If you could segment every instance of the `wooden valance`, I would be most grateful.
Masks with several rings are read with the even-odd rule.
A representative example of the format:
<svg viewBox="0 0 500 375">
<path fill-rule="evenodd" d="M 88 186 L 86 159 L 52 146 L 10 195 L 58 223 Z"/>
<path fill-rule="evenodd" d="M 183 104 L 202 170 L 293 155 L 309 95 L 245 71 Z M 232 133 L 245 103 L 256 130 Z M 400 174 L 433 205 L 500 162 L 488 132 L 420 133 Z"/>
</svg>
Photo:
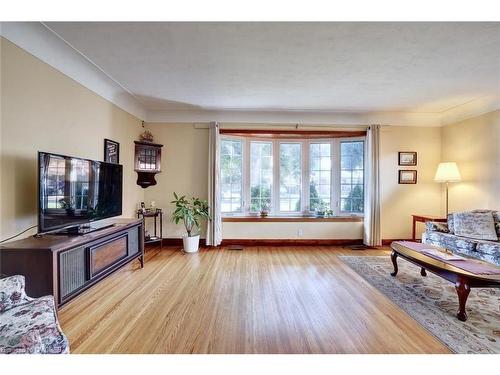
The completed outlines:
<svg viewBox="0 0 500 375">
<path fill-rule="evenodd" d="M 366 136 L 366 130 L 354 131 L 339 131 L 317 130 L 284 130 L 248 129 L 220 129 L 220 134 L 224 134 L 245 137 L 276 138 L 318 138 L 334 138 L 357 137 Z"/>
</svg>

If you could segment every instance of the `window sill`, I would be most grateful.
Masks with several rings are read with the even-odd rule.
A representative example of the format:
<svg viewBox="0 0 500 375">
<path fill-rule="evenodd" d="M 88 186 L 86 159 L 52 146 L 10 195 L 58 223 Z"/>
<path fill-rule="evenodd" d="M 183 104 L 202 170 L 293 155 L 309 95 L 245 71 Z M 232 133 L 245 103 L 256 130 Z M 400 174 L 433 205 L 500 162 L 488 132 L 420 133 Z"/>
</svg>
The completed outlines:
<svg viewBox="0 0 500 375">
<path fill-rule="evenodd" d="M 321 217 L 303 216 L 269 216 L 265 217 L 255 216 L 227 216 L 222 218 L 222 222 L 362 222 L 365 218 L 362 216 L 338 216 L 322 218 Z"/>
</svg>

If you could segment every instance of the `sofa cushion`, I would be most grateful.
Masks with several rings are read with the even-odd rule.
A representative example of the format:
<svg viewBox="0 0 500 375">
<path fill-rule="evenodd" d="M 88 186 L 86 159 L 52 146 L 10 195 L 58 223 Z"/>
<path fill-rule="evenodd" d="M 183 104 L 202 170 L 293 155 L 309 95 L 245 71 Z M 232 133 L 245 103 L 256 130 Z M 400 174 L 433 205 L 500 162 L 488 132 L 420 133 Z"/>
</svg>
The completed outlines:
<svg viewBox="0 0 500 375">
<path fill-rule="evenodd" d="M 484 240 L 498 241 L 498 237 L 496 231 L 492 211 L 487 212 L 462 212 L 453 214 L 454 228 L 454 234 L 463 237 Z"/>
<path fill-rule="evenodd" d="M 500 242 L 484 241 L 477 241 L 476 250 L 478 258 L 497 265 L 500 266 Z"/>
<path fill-rule="evenodd" d="M 490 212 L 492 213 L 495 225 L 497 235 L 500 239 L 500 211 L 491 210 L 487 209 L 477 209 L 472 211 L 473 212 Z"/>
<path fill-rule="evenodd" d="M 447 221 L 448 229 L 450 233 L 454 234 L 454 226 L 453 213 L 447 215 Z"/>
<path fill-rule="evenodd" d="M 496 231 L 497 235 L 499 238 L 500 240 L 500 211 L 496 211 L 492 213 L 494 214 L 493 215 L 495 223 Z"/>
<path fill-rule="evenodd" d="M 449 233 L 449 230 L 447 224 L 442 222 L 428 221 L 426 223 L 425 221 L 426 230 L 429 231 L 436 231 L 445 233 Z"/>
<path fill-rule="evenodd" d="M 25 354 L 29 353 L 44 354 L 57 354 L 69 352 L 69 347 L 67 339 L 60 329 L 56 316 L 54 300 L 52 296 L 37 298 L 27 302 L 19 304 L 7 310 L 1 314 L 0 325 L 0 353 L 10 353 Z"/>
<path fill-rule="evenodd" d="M 422 242 L 437 245 L 445 248 L 455 253 L 471 257 L 475 257 L 476 253 L 476 242 L 470 240 L 465 238 L 459 237 L 455 235 L 447 233 L 427 231 L 424 234 L 422 238 Z"/>
<path fill-rule="evenodd" d="M 5 311 L 20 303 L 27 298 L 25 291 L 25 280 L 24 276 L 20 275 L 16 275 L 14 276 L 8 277 L 0 280 L 0 313 Z"/>
</svg>

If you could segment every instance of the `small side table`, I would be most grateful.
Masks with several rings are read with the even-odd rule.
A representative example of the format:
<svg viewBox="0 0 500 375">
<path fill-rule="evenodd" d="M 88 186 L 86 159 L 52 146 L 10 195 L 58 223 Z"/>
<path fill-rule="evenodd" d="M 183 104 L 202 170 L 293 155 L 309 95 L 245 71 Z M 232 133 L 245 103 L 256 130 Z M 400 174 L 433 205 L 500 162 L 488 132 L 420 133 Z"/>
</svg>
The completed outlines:
<svg viewBox="0 0 500 375">
<path fill-rule="evenodd" d="M 447 220 L 448 219 L 437 216 L 429 215 L 412 215 L 413 220 L 412 233 L 412 240 L 416 242 L 416 223 L 419 222 L 426 223 L 424 222 L 430 221 L 443 222 L 447 222 Z"/>
<path fill-rule="evenodd" d="M 162 248 L 162 220 L 163 214 L 162 209 L 156 208 L 158 209 L 146 209 L 145 211 L 139 210 L 137 212 L 137 218 L 143 218 L 144 220 L 151 217 L 154 218 L 154 235 L 146 239 L 145 233 L 144 234 L 145 241 L 143 242 L 146 244 L 160 242 L 160 248 Z M 159 237 L 157 234 L 157 228 L 159 222 Z M 146 226 L 144 223 L 144 233 L 146 230 Z"/>
</svg>

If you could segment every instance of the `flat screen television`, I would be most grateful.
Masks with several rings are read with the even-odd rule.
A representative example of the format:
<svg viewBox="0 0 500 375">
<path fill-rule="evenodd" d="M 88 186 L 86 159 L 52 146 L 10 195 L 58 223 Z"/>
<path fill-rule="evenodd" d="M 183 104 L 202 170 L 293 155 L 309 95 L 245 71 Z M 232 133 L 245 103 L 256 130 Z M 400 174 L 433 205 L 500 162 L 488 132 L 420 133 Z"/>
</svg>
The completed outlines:
<svg viewBox="0 0 500 375">
<path fill-rule="evenodd" d="M 81 226 L 88 226 L 90 222 L 121 215 L 122 211 L 122 184 L 123 178 L 122 165 L 103 162 L 44 152 L 38 152 L 39 182 L 39 212 L 38 229 L 39 233 L 65 229 L 70 232 L 78 231 Z"/>
</svg>

